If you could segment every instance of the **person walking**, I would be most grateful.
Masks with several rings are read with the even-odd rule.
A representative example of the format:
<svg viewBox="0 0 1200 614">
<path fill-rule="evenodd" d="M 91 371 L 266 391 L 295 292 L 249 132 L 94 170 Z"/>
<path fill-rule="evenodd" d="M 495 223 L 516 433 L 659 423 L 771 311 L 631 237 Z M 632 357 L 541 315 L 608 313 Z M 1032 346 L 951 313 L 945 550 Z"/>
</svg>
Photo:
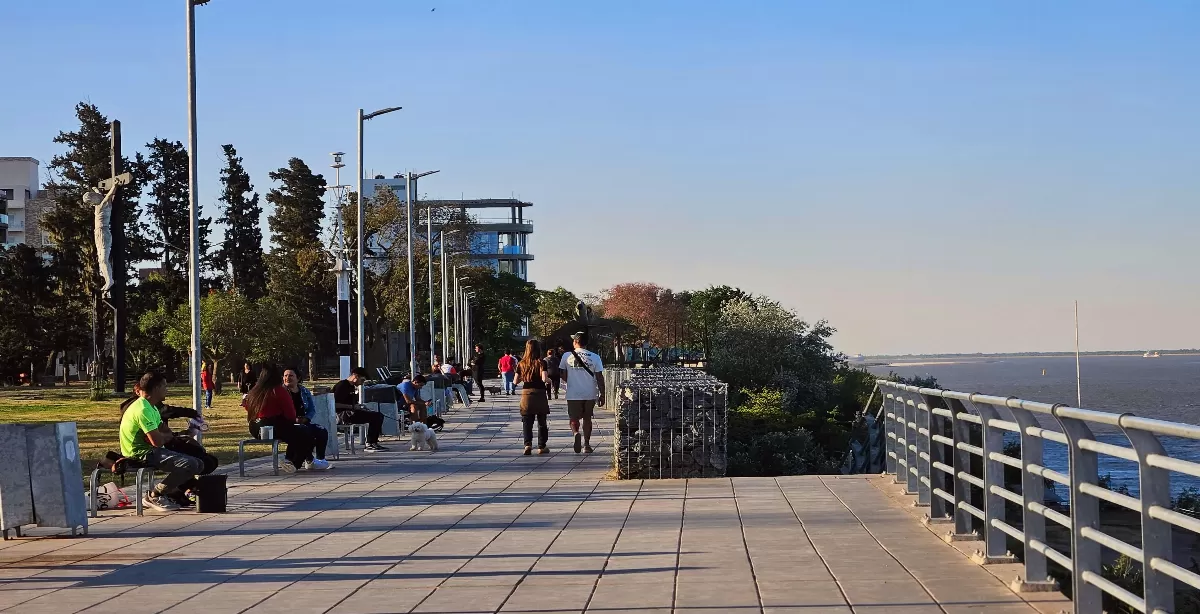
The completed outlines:
<svg viewBox="0 0 1200 614">
<path fill-rule="evenodd" d="M 543 361 L 540 341 L 530 338 L 526 343 L 523 357 L 515 368 L 515 382 L 523 385 L 520 404 L 524 439 L 524 455 L 530 455 L 532 451 L 532 427 L 535 420 L 538 424 L 538 455 L 545 454 L 549 451 L 547 447 L 548 431 L 547 418 L 549 411 L 547 395 L 548 387 L 547 382 L 549 378 Z"/>
<path fill-rule="evenodd" d="M 215 387 L 212 371 L 207 361 L 202 361 L 201 370 L 201 385 L 202 389 L 205 393 L 205 409 L 211 408 L 213 394 Z"/>
<path fill-rule="evenodd" d="M 559 368 L 561 356 L 552 348 L 546 350 L 545 356 L 542 360 L 548 383 L 546 390 L 547 399 L 550 399 L 552 393 L 555 400 L 559 397 L 560 383 L 560 372 Z"/>
<path fill-rule="evenodd" d="M 506 350 L 498 362 L 498 368 L 503 379 L 504 391 L 507 396 L 513 396 L 515 389 L 514 380 L 517 361 L 511 350 Z"/>
<path fill-rule="evenodd" d="M 285 386 L 281 373 L 276 367 L 268 365 L 261 369 L 256 383 L 242 403 L 246 410 L 250 434 L 257 439 L 261 437 L 261 428 L 267 426 L 274 427 L 274 439 L 285 442 L 287 446 L 285 453 L 286 462 L 280 466 L 286 473 L 293 473 L 304 467 L 305 460 L 315 445 L 308 429 L 296 426 L 297 412 L 290 393 Z"/>
<path fill-rule="evenodd" d="M 486 389 L 484 382 L 484 369 L 486 364 L 486 355 L 482 345 L 476 344 L 474 348 L 474 353 L 469 364 L 474 382 L 479 387 L 480 395 L 479 402 L 484 402 Z"/>
<path fill-rule="evenodd" d="M 586 332 L 578 332 L 572 335 L 573 349 L 568 353 L 564 354 L 560 364 L 561 375 L 567 386 L 566 396 L 569 418 L 574 440 L 574 450 L 577 454 L 583 451 L 589 453 L 593 451 L 590 441 L 594 408 L 598 406 L 603 407 L 605 402 L 603 364 L 600 356 L 587 350 L 588 336 Z"/>
</svg>

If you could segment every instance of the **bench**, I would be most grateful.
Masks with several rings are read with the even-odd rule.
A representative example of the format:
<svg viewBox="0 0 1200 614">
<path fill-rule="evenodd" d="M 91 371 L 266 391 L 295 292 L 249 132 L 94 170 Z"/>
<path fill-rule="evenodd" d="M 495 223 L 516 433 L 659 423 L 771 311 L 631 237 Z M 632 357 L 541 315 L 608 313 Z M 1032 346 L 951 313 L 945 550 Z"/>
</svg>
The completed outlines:
<svg viewBox="0 0 1200 614">
<path fill-rule="evenodd" d="M 360 439 L 364 448 L 367 442 L 368 424 L 336 424 L 337 436 L 343 436 L 347 448 L 352 455 L 357 455 L 354 446 L 355 439 Z"/>
<path fill-rule="evenodd" d="M 265 439 L 253 438 L 240 441 L 238 454 L 239 462 L 239 473 L 240 477 L 245 477 L 245 453 L 244 449 L 246 445 L 271 445 L 272 451 L 273 475 L 279 476 L 279 463 L 278 459 L 279 449 L 279 439 Z"/>
<path fill-rule="evenodd" d="M 106 456 L 107 466 L 104 461 L 99 462 L 91 474 L 89 488 L 88 512 L 91 518 L 98 518 L 98 498 L 99 480 L 102 474 L 107 472 L 120 481 L 120 485 L 124 486 L 126 473 L 136 469 L 135 486 L 135 512 L 138 517 L 144 514 L 143 498 L 147 488 L 153 480 L 156 471 L 154 467 L 149 467 L 134 459 L 121 457 L 115 452 L 110 451 Z"/>
</svg>

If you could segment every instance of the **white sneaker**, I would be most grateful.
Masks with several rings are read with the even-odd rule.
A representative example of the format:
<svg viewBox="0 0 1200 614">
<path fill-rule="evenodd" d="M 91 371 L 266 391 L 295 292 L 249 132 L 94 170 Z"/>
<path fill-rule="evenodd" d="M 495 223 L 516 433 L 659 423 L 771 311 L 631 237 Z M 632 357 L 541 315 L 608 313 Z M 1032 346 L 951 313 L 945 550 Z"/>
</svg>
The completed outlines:
<svg viewBox="0 0 1200 614">
<path fill-rule="evenodd" d="M 301 469 L 306 471 L 309 470 L 313 469 L 314 465 L 314 461 L 312 461 L 306 460 L 303 464 L 301 468 Z"/>
<path fill-rule="evenodd" d="M 293 474 L 297 472 L 297 467 L 289 461 L 284 461 L 280 466 L 281 471 L 288 474 Z"/>
<path fill-rule="evenodd" d="M 311 463 L 311 468 L 315 470 L 328 470 L 332 468 L 332 465 L 325 459 L 317 459 Z"/>
</svg>

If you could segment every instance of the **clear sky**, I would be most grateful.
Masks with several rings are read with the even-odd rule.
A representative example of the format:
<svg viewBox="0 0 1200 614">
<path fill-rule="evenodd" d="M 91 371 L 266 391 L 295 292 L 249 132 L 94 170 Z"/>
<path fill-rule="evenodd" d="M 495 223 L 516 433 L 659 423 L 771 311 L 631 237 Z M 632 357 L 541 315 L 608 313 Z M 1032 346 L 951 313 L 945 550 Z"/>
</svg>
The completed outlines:
<svg viewBox="0 0 1200 614">
<path fill-rule="evenodd" d="M 826 318 L 838 328 L 836 347 L 850 353 L 1066 350 L 1072 347 L 1072 299 L 1080 300 L 1083 349 L 1200 347 L 1200 111 L 1200 4 L 1193 2 L 822 2 L 346 0 L 214 0 L 198 9 L 200 198 L 212 214 L 223 142 L 236 145 L 261 193 L 271 186 L 265 174 L 295 155 L 324 170 L 332 150 L 350 152 L 343 183 L 353 182 L 356 109 L 401 105 L 406 109 L 367 124 L 367 173 L 442 169 L 420 185 L 429 197 L 515 196 L 534 202 L 531 277 L 540 286 L 591 292 L 622 281 L 651 281 L 679 290 L 725 283 L 775 297 L 811 320 Z M 60 150 L 50 138 L 72 125 L 72 105 L 88 99 L 124 125 L 126 147 L 158 137 L 186 138 L 184 2 L 155 0 L 3 1 L 5 86 L 0 98 L 0 155 L 30 155 L 45 161 Z"/>
</svg>

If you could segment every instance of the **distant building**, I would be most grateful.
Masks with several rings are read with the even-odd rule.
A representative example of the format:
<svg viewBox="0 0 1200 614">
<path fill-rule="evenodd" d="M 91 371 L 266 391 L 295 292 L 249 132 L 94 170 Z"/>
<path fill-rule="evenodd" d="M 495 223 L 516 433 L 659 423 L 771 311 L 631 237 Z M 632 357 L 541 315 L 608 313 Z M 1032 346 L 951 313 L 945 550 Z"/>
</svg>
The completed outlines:
<svg viewBox="0 0 1200 614">
<path fill-rule="evenodd" d="M 471 246 L 470 264 L 477 266 L 488 266 L 499 272 L 512 273 L 528 281 L 528 263 L 535 258 L 528 251 L 528 238 L 533 232 L 532 220 L 526 218 L 523 211 L 533 204 L 510 198 L 492 199 L 420 200 L 420 206 L 453 207 L 473 216 L 477 223 L 477 232 Z M 389 179 L 378 176 L 375 179 L 363 179 L 363 193 L 371 197 L 381 185 L 391 188 L 402 202 L 405 198 L 405 179 L 401 176 Z"/>
<path fill-rule="evenodd" d="M 7 246 L 25 244 L 38 248 L 51 245 L 49 238 L 41 230 L 39 220 L 54 204 L 45 191 L 39 190 L 39 161 L 31 157 L 0 157 L 0 244 Z"/>
</svg>

